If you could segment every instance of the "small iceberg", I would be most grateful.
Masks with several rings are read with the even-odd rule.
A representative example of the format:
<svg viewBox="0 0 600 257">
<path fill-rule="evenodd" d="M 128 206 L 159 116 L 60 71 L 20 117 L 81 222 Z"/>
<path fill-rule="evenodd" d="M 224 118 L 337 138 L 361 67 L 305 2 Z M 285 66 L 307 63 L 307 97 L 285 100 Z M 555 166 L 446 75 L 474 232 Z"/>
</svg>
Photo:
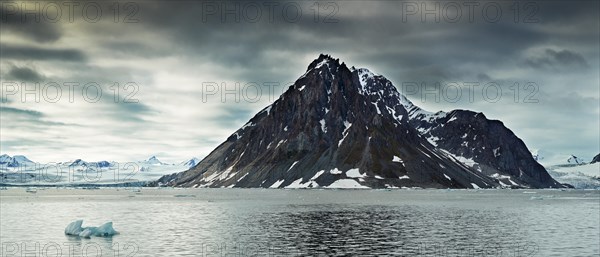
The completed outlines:
<svg viewBox="0 0 600 257">
<path fill-rule="evenodd" d="M 196 197 L 195 195 L 187 194 L 176 194 L 178 195 L 174 195 L 174 197 L 179 197 L 177 198 L 182 197 Z"/>
<path fill-rule="evenodd" d="M 82 227 L 83 220 L 77 220 L 70 223 L 65 229 L 65 235 L 77 236 L 86 238 L 90 238 L 91 236 L 102 237 L 110 237 L 119 233 L 112 228 L 112 222 L 108 222 L 98 227 Z"/>
</svg>

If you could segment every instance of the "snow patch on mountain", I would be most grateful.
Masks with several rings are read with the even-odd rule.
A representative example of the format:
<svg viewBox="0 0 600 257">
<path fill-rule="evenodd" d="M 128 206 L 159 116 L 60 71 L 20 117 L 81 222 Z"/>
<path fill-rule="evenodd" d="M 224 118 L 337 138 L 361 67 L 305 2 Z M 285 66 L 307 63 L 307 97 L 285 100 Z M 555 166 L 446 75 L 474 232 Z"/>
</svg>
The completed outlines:
<svg viewBox="0 0 600 257">
<path fill-rule="evenodd" d="M 321 125 L 321 130 L 324 132 L 322 133 L 327 133 L 326 121 L 323 119 L 322 118 L 319 122 Z"/>
<path fill-rule="evenodd" d="M 362 185 L 357 181 L 354 179 L 339 179 L 334 182 L 325 188 L 340 189 L 369 189 L 369 187 Z"/>
</svg>

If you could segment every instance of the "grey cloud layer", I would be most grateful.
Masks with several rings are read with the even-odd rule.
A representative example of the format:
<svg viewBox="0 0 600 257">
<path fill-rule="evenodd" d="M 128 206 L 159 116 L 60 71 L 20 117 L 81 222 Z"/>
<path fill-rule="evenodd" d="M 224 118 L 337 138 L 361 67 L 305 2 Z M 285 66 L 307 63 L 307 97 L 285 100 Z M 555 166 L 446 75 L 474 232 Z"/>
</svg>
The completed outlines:
<svg viewBox="0 0 600 257">
<path fill-rule="evenodd" d="M 290 83 L 304 72 L 308 63 L 320 53 L 329 53 L 352 65 L 368 68 L 389 78 L 399 89 L 404 82 L 424 82 L 430 86 L 435 82 L 498 82 L 503 88 L 503 101 L 488 103 L 478 96 L 473 103 L 465 98 L 455 103 L 428 101 L 422 104 L 418 93 L 409 97 L 430 110 L 472 109 L 485 112 L 488 117 L 504 120 L 530 147 L 577 153 L 586 156 L 600 151 L 598 131 L 599 97 L 598 83 L 599 53 L 598 1 L 532 1 L 538 9 L 533 23 L 523 22 L 528 13 L 523 2 L 499 1 L 503 14 L 499 22 L 486 22 L 478 7 L 472 23 L 466 15 L 466 6 L 459 22 L 435 21 L 429 15 L 424 24 L 416 14 L 403 21 L 402 8 L 406 1 L 338 1 L 334 24 L 321 22 L 328 12 L 321 8 L 320 22 L 314 22 L 313 1 L 278 2 L 280 8 L 287 3 L 297 4 L 303 12 L 298 21 L 288 22 L 277 6 L 273 22 L 269 20 L 264 7 L 271 2 L 243 1 L 196 2 L 192 1 L 139 1 L 138 23 L 115 23 L 110 20 L 89 24 L 80 19 L 74 23 L 21 23 L 13 18 L 0 29 L 3 36 L 25 40 L 29 44 L 18 44 L 14 41 L 0 40 L 1 63 L 3 79 L 24 81 L 47 80 L 97 82 L 106 88 L 115 81 L 134 81 L 141 85 L 140 104 L 111 103 L 109 97 L 98 104 L 97 113 L 111 118 L 116 124 L 127 122 L 140 129 L 157 130 L 165 124 L 156 124 L 157 120 L 183 114 L 158 108 L 180 105 L 184 101 L 200 114 L 218 110 L 222 114 L 209 120 L 195 119 L 185 121 L 185 126 L 197 127 L 197 135 L 213 135 L 214 128 L 203 130 L 204 124 L 215 124 L 224 136 L 234 131 L 267 103 L 229 103 L 219 105 L 201 104 L 193 97 L 202 95 L 197 83 L 204 81 L 269 82 Z M 220 13 L 207 16 L 206 3 L 234 8 L 236 4 L 257 4 L 263 7 L 263 14 L 257 23 L 250 22 L 242 16 L 240 22 L 235 22 L 230 14 L 223 23 Z M 538 86 L 537 104 L 514 103 L 509 87 L 515 83 L 535 82 Z M 208 154 L 203 150 L 189 149 L 176 149 L 187 156 Z M 170 137 L 179 137 L 176 131 L 164 131 L 158 140 L 168 141 Z M 518 2 L 522 12 L 515 23 L 511 7 Z M 188 141 L 218 144 L 218 140 L 193 138 Z M 585 133 L 574 133 L 574 127 L 584 128 Z M 185 82 L 165 81 L 165 77 L 191 82 Z M 567 103 L 570 108 L 553 108 Z M 557 136 L 556 140 L 549 140 L 547 135 Z M 98 128 L 99 131 L 111 131 L 111 128 Z M 118 125 L 112 131 L 124 131 Z M 156 152 L 166 152 L 170 149 L 156 149 Z M 61 72 L 54 71 L 61 66 Z"/>
<path fill-rule="evenodd" d="M 85 56 L 81 50 L 72 49 L 50 48 L 41 47 L 23 46 L 8 44 L 0 44 L 0 54 L 4 60 L 24 60 L 47 61 L 52 61 L 56 60 L 61 61 L 68 61 L 81 62 L 85 61 Z"/>
</svg>

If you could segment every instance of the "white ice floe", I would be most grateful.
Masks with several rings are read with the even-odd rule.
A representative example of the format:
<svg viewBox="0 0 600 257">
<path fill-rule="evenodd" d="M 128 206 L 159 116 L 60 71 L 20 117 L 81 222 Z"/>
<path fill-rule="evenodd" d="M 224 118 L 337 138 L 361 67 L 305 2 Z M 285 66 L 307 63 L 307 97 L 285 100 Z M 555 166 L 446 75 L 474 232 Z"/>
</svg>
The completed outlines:
<svg viewBox="0 0 600 257">
<path fill-rule="evenodd" d="M 77 236 L 86 238 L 90 238 L 91 236 L 102 237 L 109 237 L 118 234 L 118 232 L 114 230 L 112 226 L 112 222 L 108 222 L 98 227 L 82 227 L 83 220 L 77 220 L 70 223 L 65 229 L 65 234 L 68 235 Z"/>
</svg>

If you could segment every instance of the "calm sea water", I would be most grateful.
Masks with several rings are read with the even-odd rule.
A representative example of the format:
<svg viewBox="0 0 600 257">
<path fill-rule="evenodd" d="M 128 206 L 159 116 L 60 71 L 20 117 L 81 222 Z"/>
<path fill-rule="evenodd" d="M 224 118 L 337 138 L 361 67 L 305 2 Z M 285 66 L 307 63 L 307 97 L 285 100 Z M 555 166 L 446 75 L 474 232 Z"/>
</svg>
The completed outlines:
<svg viewBox="0 0 600 257">
<path fill-rule="evenodd" d="M 28 194 L 24 188 L 12 188 L 0 191 L 0 238 L 3 256 L 128 256 L 381 256 L 385 255 L 408 256 L 600 256 L 600 191 L 510 190 L 291 190 L 259 189 L 143 189 L 139 193 L 129 189 L 108 189 L 88 190 L 51 188 Z M 64 235 L 64 227 L 75 219 L 84 219 L 84 226 L 97 226 L 107 221 L 114 221 L 114 228 L 121 233 L 111 238 L 82 239 Z"/>
</svg>

